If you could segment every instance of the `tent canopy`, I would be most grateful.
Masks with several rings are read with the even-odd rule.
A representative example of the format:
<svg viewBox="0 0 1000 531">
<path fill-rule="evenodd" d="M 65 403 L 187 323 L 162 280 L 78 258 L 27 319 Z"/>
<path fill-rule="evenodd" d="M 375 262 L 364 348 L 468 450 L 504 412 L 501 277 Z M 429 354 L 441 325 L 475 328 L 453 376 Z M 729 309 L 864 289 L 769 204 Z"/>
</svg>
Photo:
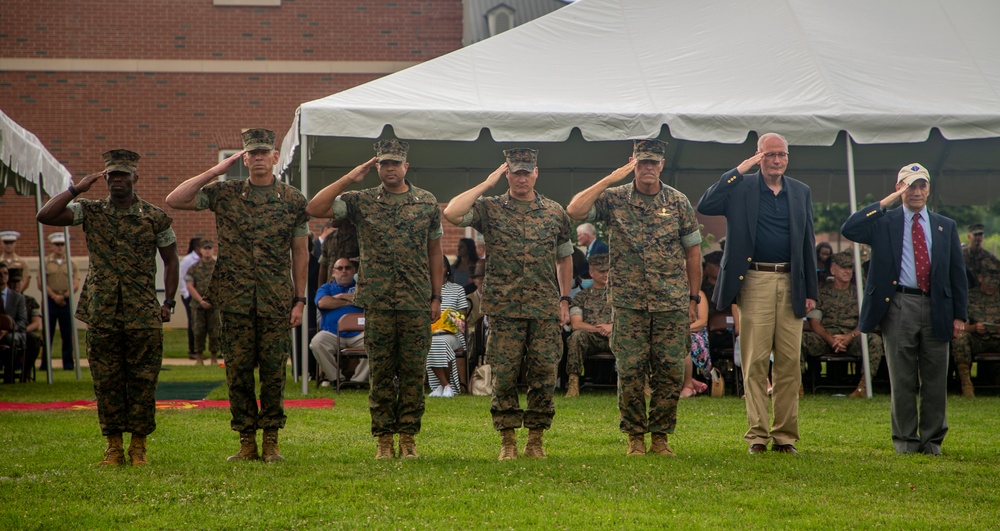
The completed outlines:
<svg viewBox="0 0 1000 531">
<path fill-rule="evenodd" d="M 283 143 L 281 167 L 297 174 L 301 135 L 308 135 L 309 190 L 313 191 L 370 157 L 371 139 L 390 134 L 411 141 L 411 177 L 444 201 L 481 180 L 502 162 L 500 150 L 515 145 L 539 148 L 540 191 L 562 201 L 627 161 L 631 148 L 624 140 L 657 136 L 672 143 L 666 179 L 690 196 L 697 197 L 711 181 L 753 153 L 756 132 L 780 131 L 793 146 L 789 173 L 813 185 L 816 200 L 846 201 L 846 134 L 853 140 L 860 195 L 887 193 L 899 166 L 918 160 L 934 172 L 937 200 L 973 204 L 996 199 L 1000 186 L 989 189 L 1000 148 L 1000 34 L 992 28 L 1000 17 L 1000 3 L 984 0 L 909 0 L 818 2 L 811 0 L 583 0 L 497 36 L 389 76 L 301 106 Z M 941 186 L 956 178 L 973 179 L 960 186 Z"/>
<path fill-rule="evenodd" d="M 8 186 L 13 186 L 20 195 L 34 194 L 32 185 L 41 182 L 45 192 L 51 196 L 67 188 L 71 182 L 71 173 L 47 150 L 36 136 L 16 123 L 0 110 L 0 164 L 0 196 Z"/>
</svg>

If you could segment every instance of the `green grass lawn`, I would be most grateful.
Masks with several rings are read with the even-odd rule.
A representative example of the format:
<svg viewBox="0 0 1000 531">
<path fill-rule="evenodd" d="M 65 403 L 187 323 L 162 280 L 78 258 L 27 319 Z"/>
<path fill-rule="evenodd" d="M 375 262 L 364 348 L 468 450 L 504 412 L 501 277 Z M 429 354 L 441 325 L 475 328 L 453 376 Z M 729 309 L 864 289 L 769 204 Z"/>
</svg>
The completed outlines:
<svg viewBox="0 0 1000 531">
<path fill-rule="evenodd" d="M 334 409 L 287 409 L 288 425 L 280 434 L 284 464 L 226 463 L 239 446 L 226 409 L 158 411 L 158 430 L 149 437 L 150 467 L 98 468 L 104 446 L 94 411 L 2 412 L 0 420 L 0 528 L 259 529 L 400 528 L 717 529 L 838 529 L 880 527 L 895 529 L 996 529 L 1000 506 L 1000 401 L 996 396 L 966 400 L 953 396 L 949 403 L 949 432 L 942 456 L 897 456 L 890 445 L 888 396 L 866 401 L 816 395 L 800 401 L 801 455 L 747 455 L 744 443 L 745 413 L 742 399 L 695 398 L 681 401 L 677 432 L 669 440 L 678 457 L 625 458 L 626 437 L 618 431 L 618 415 L 614 393 L 588 394 L 576 399 L 557 398 L 554 426 L 546 435 L 547 460 L 496 461 L 500 439 L 491 426 L 488 397 L 461 396 L 453 399 L 429 399 L 418 444 L 420 459 L 375 461 L 366 392 L 312 388 L 309 397 L 334 397 Z M 81 382 L 58 370 L 55 385 L 40 383 L 0 387 L 0 401 L 92 400 L 89 373 Z M 222 378 L 222 369 L 172 366 L 161 374 L 162 381 L 208 381 Z M 300 388 L 289 381 L 286 398 L 301 398 Z M 224 385 L 208 396 L 213 399 L 226 398 Z"/>
</svg>

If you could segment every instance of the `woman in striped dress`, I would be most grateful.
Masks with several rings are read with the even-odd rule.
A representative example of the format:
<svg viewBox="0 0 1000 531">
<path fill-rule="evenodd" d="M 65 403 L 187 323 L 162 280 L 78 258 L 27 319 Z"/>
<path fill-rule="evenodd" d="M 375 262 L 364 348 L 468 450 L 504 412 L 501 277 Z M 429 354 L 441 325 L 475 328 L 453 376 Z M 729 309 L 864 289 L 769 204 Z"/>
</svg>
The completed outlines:
<svg viewBox="0 0 1000 531">
<path fill-rule="evenodd" d="M 460 393 L 458 370 L 456 360 L 456 350 L 465 349 L 465 314 L 468 307 L 468 301 L 463 287 L 451 281 L 453 269 L 445 256 L 443 269 L 444 279 L 441 294 L 441 306 L 442 318 L 434 326 L 437 330 L 433 331 L 431 346 L 427 357 L 426 368 L 429 384 L 432 390 L 430 397 L 452 397 Z"/>
</svg>

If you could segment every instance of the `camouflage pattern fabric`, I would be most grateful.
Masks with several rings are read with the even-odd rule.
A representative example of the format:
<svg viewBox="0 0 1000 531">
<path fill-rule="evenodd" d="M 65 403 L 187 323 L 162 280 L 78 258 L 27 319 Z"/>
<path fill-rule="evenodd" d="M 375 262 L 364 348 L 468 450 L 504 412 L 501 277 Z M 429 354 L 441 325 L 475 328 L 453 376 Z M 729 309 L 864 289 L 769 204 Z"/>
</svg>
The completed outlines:
<svg viewBox="0 0 1000 531">
<path fill-rule="evenodd" d="M 336 219 L 348 219 L 356 225 L 361 259 L 355 301 L 355 305 L 367 309 L 410 311 L 429 311 L 431 288 L 427 250 L 428 241 L 441 237 L 441 211 L 435 196 L 405 181 L 409 187 L 401 203 L 397 203 L 383 186 L 344 193 L 339 199 L 346 207 L 346 212 L 335 212 Z"/>
<path fill-rule="evenodd" d="M 963 258 L 967 269 L 971 270 L 973 274 L 978 275 L 987 268 L 995 267 L 998 262 L 998 258 L 984 248 L 974 251 L 967 246 L 962 249 Z"/>
<path fill-rule="evenodd" d="M 423 390 L 425 360 L 431 344 L 431 322 L 429 310 L 411 311 L 396 311 L 365 308 L 365 348 L 370 364 L 370 380 L 369 407 L 372 420 L 371 431 L 373 436 L 398 433 L 419 434 L 425 404 Z"/>
<path fill-rule="evenodd" d="M 490 333 L 487 339 L 487 361 L 492 367 L 494 391 L 490 409 L 495 430 L 511 428 L 550 429 L 555 412 L 553 397 L 558 362 L 562 355 L 560 328 L 557 319 L 516 319 L 490 315 Z M 523 363 L 525 364 L 528 388 L 527 393 L 527 410 L 521 410 L 516 383 Z"/>
<path fill-rule="evenodd" d="M 568 336 L 567 343 L 568 347 L 566 369 L 567 373 L 571 375 L 582 375 L 585 360 L 587 356 L 603 352 L 611 352 L 609 338 L 605 337 L 598 333 L 581 330 L 575 330 Z"/>
<path fill-rule="evenodd" d="M 24 295 L 27 314 L 29 323 L 30 323 L 33 318 L 42 316 L 41 308 L 39 302 L 34 298 L 28 295 Z M 31 332 L 27 332 L 27 335 L 42 339 L 42 331 L 44 327 L 39 327 L 39 329 Z"/>
<path fill-rule="evenodd" d="M 102 154 L 105 164 L 105 169 L 108 173 L 117 171 L 120 172 L 133 173 L 137 172 L 138 162 L 141 157 L 138 153 L 125 149 L 113 149 Z"/>
<path fill-rule="evenodd" d="M 591 287 L 580 290 L 574 297 L 570 307 L 570 315 L 580 315 L 585 323 L 594 325 L 612 323 L 612 308 L 607 296 L 607 290 Z"/>
<path fill-rule="evenodd" d="M 102 435 L 107 436 L 126 432 L 141 436 L 150 435 L 155 429 L 155 393 L 162 360 L 162 330 L 158 328 L 136 329 L 127 330 L 121 314 L 111 327 L 92 326 L 87 330 L 86 337 L 88 357 L 98 408 L 98 414 Z"/>
<path fill-rule="evenodd" d="M 339 258 L 356 259 L 360 257 L 360 250 L 356 228 L 352 224 L 346 223 L 339 228 L 323 241 L 321 255 L 319 262 L 321 264 L 329 264 L 331 271 L 333 265 Z"/>
<path fill-rule="evenodd" d="M 286 376 L 285 365 L 291 349 L 291 341 L 287 315 L 277 318 L 256 316 L 233 312 L 223 312 L 221 340 L 226 346 L 226 375 L 229 394 L 232 430 L 239 432 L 266 429 L 282 429 L 287 421 L 283 408 L 283 393 Z M 255 397 L 254 368 L 259 368 L 260 378 L 260 408 Z"/>
<path fill-rule="evenodd" d="M 573 254 L 570 239 L 570 220 L 561 206 L 536 192 L 536 197 L 525 209 L 507 194 L 478 199 L 461 225 L 473 227 L 483 234 L 490 255 L 501 259 L 486 261 L 486 273 L 482 290 L 483 312 L 492 318 L 498 316 L 514 319 L 558 319 L 560 312 L 560 290 L 557 282 L 556 259 Z"/>
<path fill-rule="evenodd" d="M 77 308 L 76 318 L 92 326 L 111 328 L 117 325 L 113 322 L 118 307 L 127 318 L 121 323 L 126 329 L 163 328 L 155 281 L 157 248 L 167 246 L 177 241 L 171 226 L 172 220 L 163 210 L 137 197 L 137 202 L 127 209 L 119 209 L 110 204 L 110 198 L 95 200 L 80 199 L 69 205 L 74 214 L 73 225 L 83 224 L 90 258 L 90 267 Z"/>
<path fill-rule="evenodd" d="M 505 159 L 508 165 L 508 171 L 513 172 L 523 171 L 532 172 L 537 166 L 537 159 L 538 151 L 533 149 L 520 148 L 509 149 L 504 151 Z"/>
<path fill-rule="evenodd" d="M 291 267 L 290 249 L 292 240 L 302 225 L 307 223 L 309 218 L 305 211 L 306 200 L 298 190 L 280 181 L 264 193 L 252 193 L 250 181 L 216 181 L 202 188 L 197 197 L 196 209 L 210 209 L 215 213 L 218 236 L 218 257 L 210 288 L 206 293 L 221 312 L 249 315 L 254 310 L 257 317 L 288 318 L 295 293 L 290 275 Z"/>
<path fill-rule="evenodd" d="M 647 139 L 645 140 L 635 140 L 634 143 L 633 155 L 636 160 L 650 160 L 659 161 L 664 160 L 666 151 L 667 143 L 656 139 Z"/>
<path fill-rule="evenodd" d="M 273 150 L 275 142 L 276 136 L 275 132 L 267 129 L 258 128 L 244 130 L 241 134 L 242 143 L 245 151 L 266 150 Z"/>
<path fill-rule="evenodd" d="M 857 326 L 859 321 L 859 308 L 854 284 L 843 290 L 837 289 L 831 281 L 820 286 L 816 309 L 806 317 L 814 318 L 821 314 L 820 324 L 831 335 L 851 333 Z M 816 333 L 809 331 L 803 331 L 800 359 L 801 371 L 805 372 L 807 356 L 814 357 L 833 354 L 833 349 Z M 866 335 L 868 340 L 870 374 L 874 375 L 877 371 L 884 353 L 882 338 L 879 334 L 871 333 Z M 862 358 L 861 335 L 851 340 L 846 354 Z"/>
<path fill-rule="evenodd" d="M 214 306 L 208 309 L 203 308 L 198 302 L 192 300 L 190 306 L 191 320 L 190 324 L 194 335 L 194 353 L 200 354 L 205 351 L 206 337 L 209 341 L 209 351 L 213 354 L 217 354 L 219 350 L 220 317 L 218 308 Z M 196 290 L 206 301 L 211 302 L 210 298 L 206 296 L 210 288 L 211 282 L 217 259 L 201 259 L 188 269 L 184 282 L 193 282 Z"/>
<path fill-rule="evenodd" d="M 380 162 L 384 160 L 393 160 L 401 162 L 405 162 L 407 156 L 409 145 L 408 143 L 395 139 L 385 139 L 374 142 L 374 147 L 377 159 Z"/>
<path fill-rule="evenodd" d="M 685 195 L 661 182 L 661 189 L 649 206 L 643 201 L 632 182 L 625 185 L 609 188 L 596 201 L 588 221 L 600 220 L 606 223 L 609 236 L 610 259 L 611 265 L 608 283 L 610 301 L 614 307 L 659 312 L 688 309 L 690 293 L 687 280 L 685 247 L 697 246 L 701 241 L 698 222 L 691 204 Z"/>
<path fill-rule="evenodd" d="M 962 333 L 959 337 L 951 342 L 951 352 L 956 364 L 972 365 L 973 353 L 994 352 L 1000 352 L 1000 326 L 987 326 L 985 334 L 972 333 L 968 331 L 975 323 L 982 322 L 991 323 L 995 325 L 1000 324 L 1000 291 L 991 295 L 987 295 L 978 288 L 969 289 L 968 300 L 968 313 L 970 325 L 966 327 L 966 332 Z"/>
<path fill-rule="evenodd" d="M 613 328 L 611 340 L 612 351 L 615 355 L 618 371 L 618 389 L 621 431 L 629 434 L 658 433 L 669 434 L 674 432 L 677 414 L 677 404 L 684 378 L 684 359 L 690 353 L 690 339 L 688 311 L 651 312 L 615 306 L 613 310 Z M 645 389 L 647 378 L 652 391 L 647 417 Z"/>
</svg>

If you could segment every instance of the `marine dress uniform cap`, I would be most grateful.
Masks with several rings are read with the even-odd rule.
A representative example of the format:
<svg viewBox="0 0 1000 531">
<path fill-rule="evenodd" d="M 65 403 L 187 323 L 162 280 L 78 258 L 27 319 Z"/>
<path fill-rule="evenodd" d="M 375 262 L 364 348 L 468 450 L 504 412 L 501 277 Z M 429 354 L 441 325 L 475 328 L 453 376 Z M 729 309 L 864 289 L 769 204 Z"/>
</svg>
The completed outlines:
<svg viewBox="0 0 1000 531">
<path fill-rule="evenodd" d="M 138 153 L 125 149 L 114 149 L 106 152 L 102 155 L 104 159 L 106 172 L 122 172 L 135 174 L 140 156 Z"/>
<path fill-rule="evenodd" d="M 917 163 L 911 163 L 900 169 L 897 179 L 897 183 L 904 182 L 908 185 L 912 185 L 916 180 L 923 179 L 929 181 L 929 172 L 921 165 Z"/>
<path fill-rule="evenodd" d="M 404 142 L 397 139 L 385 139 L 377 141 L 374 145 L 378 162 L 386 160 L 392 160 L 400 162 L 406 162 L 407 156 L 409 146 L 407 142 Z"/>
<path fill-rule="evenodd" d="M 49 235 L 48 238 L 49 241 L 54 244 L 61 243 L 65 243 L 65 234 L 62 232 L 56 232 Z"/>
<path fill-rule="evenodd" d="M 533 149 L 523 148 L 515 148 L 504 150 L 504 152 L 509 171 L 513 173 L 520 171 L 525 171 L 530 172 L 534 171 L 537 166 L 537 157 L 538 151 Z"/>
<path fill-rule="evenodd" d="M 20 236 L 19 232 L 12 230 L 4 230 L 0 232 L 0 240 L 4 241 L 9 243 L 17 241 Z"/>
<path fill-rule="evenodd" d="M 244 148 L 245 151 L 266 150 L 270 151 L 274 150 L 274 146 L 276 135 L 274 131 L 262 128 L 245 129 L 241 134 Z"/>
<path fill-rule="evenodd" d="M 667 143 L 656 139 L 647 139 L 645 140 L 635 140 L 633 156 L 636 160 L 647 160 L 662 161 L 665 157 Z"/>
</svg>

